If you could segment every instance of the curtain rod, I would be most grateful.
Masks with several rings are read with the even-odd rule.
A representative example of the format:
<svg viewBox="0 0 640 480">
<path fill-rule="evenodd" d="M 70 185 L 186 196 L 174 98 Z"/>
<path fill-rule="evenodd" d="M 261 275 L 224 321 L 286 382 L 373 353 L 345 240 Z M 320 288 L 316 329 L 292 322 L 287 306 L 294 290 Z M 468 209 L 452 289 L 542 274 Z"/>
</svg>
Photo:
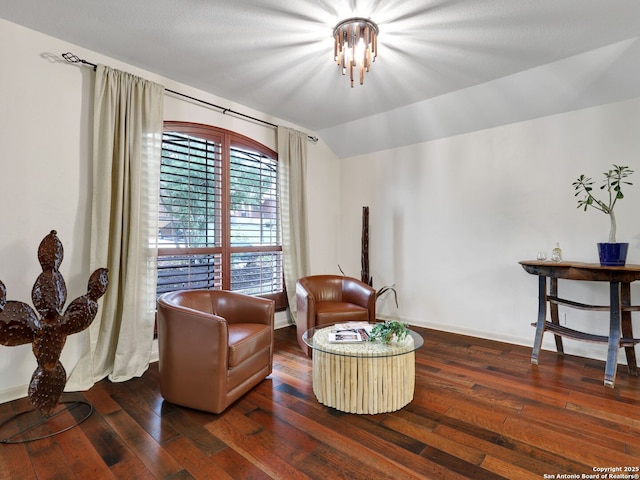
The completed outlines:
<svg viewBox="0 0 640 480">
<path fill-rule="evenodd" d="M 236 116 L 248 119 L 270 126 L 274 128 L 278 128 L 278 125 L 237 111 L 191 96 L 166 88 L 165 91 L 209 106 L 221 110 L 222 114 L 230 113 Z M 93 67 L 94 71 L 97 67 L 97 65 L 80 58 L 71 52 L 62 53 L 62 57 L 69 63 L 81 63 Z M 317 143 L 319 137 L 307 135 L 308 140 Z"/>
</svg>

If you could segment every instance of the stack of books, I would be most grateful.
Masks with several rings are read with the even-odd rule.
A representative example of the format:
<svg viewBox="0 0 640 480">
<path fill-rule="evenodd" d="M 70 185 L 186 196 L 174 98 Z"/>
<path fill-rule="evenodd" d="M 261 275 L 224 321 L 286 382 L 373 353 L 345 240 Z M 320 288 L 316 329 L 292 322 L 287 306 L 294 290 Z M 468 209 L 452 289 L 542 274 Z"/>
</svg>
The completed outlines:
<svg viewBox="0 0 640 480">
<path fill-rule="evenodd" d="M 337 324 L 330 327 L 329 336 L 329 343 L 360 343 L 368 340 L 374 325 L 366 322 L 349 322 L 345 323 Z"/>
</svg>

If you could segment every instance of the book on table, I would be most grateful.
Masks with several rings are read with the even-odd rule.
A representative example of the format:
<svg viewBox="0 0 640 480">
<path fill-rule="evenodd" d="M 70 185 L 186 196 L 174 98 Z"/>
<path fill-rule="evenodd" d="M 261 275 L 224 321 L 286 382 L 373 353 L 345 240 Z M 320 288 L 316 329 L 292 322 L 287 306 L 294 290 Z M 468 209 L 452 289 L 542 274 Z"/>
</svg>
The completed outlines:
<svg viewBox="0 0 640 480">
<path fill-rule="evenodd" d="M 347 322 L 333 325 L 329 333 L 329 343 L 360 343 L 368 340 L 374 325 L 366 322 Z"/>
</svg>

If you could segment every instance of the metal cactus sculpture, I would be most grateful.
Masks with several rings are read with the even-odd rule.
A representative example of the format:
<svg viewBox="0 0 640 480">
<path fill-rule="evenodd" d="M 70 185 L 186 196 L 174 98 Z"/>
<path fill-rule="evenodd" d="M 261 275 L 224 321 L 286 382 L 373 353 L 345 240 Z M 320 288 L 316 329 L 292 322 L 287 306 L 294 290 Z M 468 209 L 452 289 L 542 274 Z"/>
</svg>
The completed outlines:
<svg viewBox="0 0 640 480">
<path fill-rule="evenodd" d="M 108 269 L 100 268 L 93 272 L 88 282 L 88 290 L 86 294 L 73 300 L 63 313 L 63 308 L 67 298 L 67 292 L 64 279 L 58 270 L 63 259 L 63 248 L 56 231 L 52 230 L 41 242 L 38 249 L 38 259 L 43 271 L 35 281 L 32 291 L 32 300 L 40 319 L 28 304 L 17 301 L 6 301 L 6 286 L 0 280 L 0 343 L 7 346 L 12 346 L 31 343 L 38 365 L 30 381 L 28 393 L 31 403 L 44 416 L 49 416 L 57 405 L 66 383 L 66 372 L 59 359 L 68 335 L 80 332 L 89 326 L 97 314 L 98 308 L 97 300 L 104 295 L 108 286 Z"/>
</svg>

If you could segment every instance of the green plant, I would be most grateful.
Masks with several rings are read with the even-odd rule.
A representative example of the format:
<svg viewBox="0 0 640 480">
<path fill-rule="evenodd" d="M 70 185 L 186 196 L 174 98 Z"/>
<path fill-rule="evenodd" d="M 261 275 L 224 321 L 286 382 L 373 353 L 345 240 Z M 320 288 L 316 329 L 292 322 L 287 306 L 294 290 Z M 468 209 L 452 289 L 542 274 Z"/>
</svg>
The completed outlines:
<svg viewBox="0 0 640 480">
<path fill-rule="evenodd" d="M 396 341 L 401 341 L 409 334 L 408 324 L 396 321 L 386 321 L 383 323 L 377 323 L 373 328 L 367 341 L 373 341 L 378 340 L 385 344 L 389 344 L 395 335 Z"/>
<path fill-rule="evenodd" d="M 606 177 L 600 187 L 601 190 L 606 190 L 608 195 L 608 201 L 606 202 L 595 198 L 592 193 L 594 181 L 591 178 L 581 174 L 572 185 L 576 192 L 573 196 L 585 195 L 578 200 L 578 208 L 584 208 L 585 212 L 590 206 L 610 216 L 610 226 L 609 243 L 616 243 L 616 219 L 614 213 L 614 208 L 617 201 L 624 198 L 622 191 L 622 185 L 631 185 L 633 183 L 623 180 L 635 172 L 626 166 L 619 166 L 614 164 L 612 169 L 602 174 Z"/>
</svg>

